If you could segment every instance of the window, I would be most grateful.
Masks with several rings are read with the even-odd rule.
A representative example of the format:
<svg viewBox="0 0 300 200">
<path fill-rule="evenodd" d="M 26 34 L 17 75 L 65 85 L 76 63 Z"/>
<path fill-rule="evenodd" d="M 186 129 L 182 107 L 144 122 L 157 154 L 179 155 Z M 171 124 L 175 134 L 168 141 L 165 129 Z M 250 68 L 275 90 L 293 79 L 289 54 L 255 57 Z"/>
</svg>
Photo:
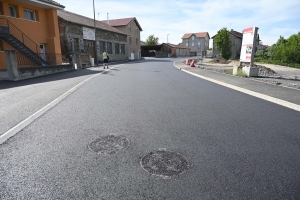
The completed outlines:
<svg viewBox="0 0 300 200">
<path fill-rule="evenodd" d="M 194 40 L 194 36 L 192 36 L 192 40 Z"/>
<path fill-rule="evenodd" d="M 136 45 L 138 45 L 138 38 L 136 38 Z"/>
<path fill-rule="evenodd" d="M 105 42 L 101 41 L 100 42 L 100 53 L 103 53 L 105 49 Z"/>
<path fill-rule="evenodd" d="M 131 44 L 131 37 L 129 37 L 129 44 Z"/>
<path fill-rule="evenodd" d="M 201 47 L 201 42 L 200 43 L 199 41 L 197 46 L 199 50 Z"/>
<path fill-rule="evenodd" d="M 4 15 L 3 9 L 3 5 L 1 1 L 0 3 L 0 15 Z"/>
<path fill-rule="evenodd" d="M 121 54 L 125 54 L 125 44 L 121 44 Z"/>
<path fill-rule="evenodd" d="M 119 44 L 115 44 L 115 54 L 119 54 L 120 52 Z"/>
<path fill-rule="evenodd" d="M 31 10 L 25 9 L 24 10 L 24 17 L 25 19 L 35 21 L 36 20 L 35 17 L 35 12 Z"/>
<path fill-rule="evenodd" d="M 194 42 L 192 42 L 192 46 L 194 46 Z"/>
<path fill-rule="evenodd" d="M 82 41 L 85 43 L 83 43 L 84 47 L 84 52 L 87 53 L 92 53 L 94 50 L 94 41 L 86 40 Z"/>
<path fill-rule="evenodd" d="M 139 32 L 137 27 L 136 30 L 136 34 L 140 33 Z"/>
<path fill-rule="evenodd" d="M 11 17 L 17 17 L 16 14 L 16 6 L 12 5 L 9 5 L 9 12 Z"/>
<path fill-rule="evenodd" d="M 112 54 L 112 43 L 108 42 L 107 43 L 107 52 L 108 54 Z"/>
<path fill-rule="evenodd" d="M 128 27 L 129 32 L 131 32 L 131 26 Z"/>
<path fill-rule="evenodd" d="M 80 48 L 79 43 L 79 38 L 74 38 L 74 52 L 79 52 L 80 51 L 79 48 L 80 50 L 79 46 Z"/>
<path fill-rule="evenodd" d="M 187 48 L 188 47 L 188 43 L 186 43 Z"/>
</svg>

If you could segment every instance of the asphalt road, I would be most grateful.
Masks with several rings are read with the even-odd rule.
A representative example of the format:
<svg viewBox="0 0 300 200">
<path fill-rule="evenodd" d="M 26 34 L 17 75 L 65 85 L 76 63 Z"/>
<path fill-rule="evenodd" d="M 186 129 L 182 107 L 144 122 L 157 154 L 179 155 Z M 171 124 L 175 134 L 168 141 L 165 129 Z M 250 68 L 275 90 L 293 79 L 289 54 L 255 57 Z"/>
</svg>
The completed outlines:
<svg viewBox="0 0 300 200">
<path fill-rule="evenodd" d="M 23 130 L 0 146 L 0 199 L 119 199 L 123 200 L 162 199 L 178 200 L 225 199 L 300 199 L 300 141 L 300 113 L 192 76 L 174 68 L 172 60 L 158 59 L 139 63 L 125 64 L 111 69 L 92 79 Z M 163 149 L 181 154 L 189 161 L 189 167 L 185 173 L 169 178 L 150 174 L 141 167 L 141 158 L 148 153 Z M 128 148 L 113 154 L 104 156 L 90 150 L 87 146 L 97 138 L 108 135 L 123 136 L 130 141 Z"/>
</svg>

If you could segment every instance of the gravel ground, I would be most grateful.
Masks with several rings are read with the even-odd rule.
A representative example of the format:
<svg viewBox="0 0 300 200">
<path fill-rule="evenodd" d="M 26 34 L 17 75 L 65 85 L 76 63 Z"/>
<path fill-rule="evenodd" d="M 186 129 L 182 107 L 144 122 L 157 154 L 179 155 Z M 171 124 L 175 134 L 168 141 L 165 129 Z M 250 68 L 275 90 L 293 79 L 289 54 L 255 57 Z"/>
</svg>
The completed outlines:
<svg viewBox="0 0 300 200">
<path fill-rule="evenodd" d="M 254 80 L 282 86 L 296 89 L 300 89 L 300 76 L 296 75 L 289 75 L 279 74 L 275 71 L 272 69 L 262 65 L 254 65 L 260 68 L 259 71 L 259 77 L 247 77 L 248 79 L 252 79 Z M 210 63 L 209 59 L 205 60 L 204 58 L 202 66 L 200 62 L 197 62 L 196 66 L 197 66 L 202 69 L 208 70 L 212 70 L 221 73 L 225 73 L 226 70 L 231 69 L 232 69 L 232 65 L 231 64 L 225 65 L 227 64 L 220 64 Z"/>
</svg>

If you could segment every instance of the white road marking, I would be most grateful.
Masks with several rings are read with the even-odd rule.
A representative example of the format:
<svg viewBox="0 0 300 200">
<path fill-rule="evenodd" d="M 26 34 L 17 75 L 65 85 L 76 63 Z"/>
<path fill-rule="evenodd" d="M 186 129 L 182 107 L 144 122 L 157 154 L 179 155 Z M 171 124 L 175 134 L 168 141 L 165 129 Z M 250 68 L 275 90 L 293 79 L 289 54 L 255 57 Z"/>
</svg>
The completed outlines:
<svg viewBox="0 0 300 200">
<path fill-rule="evenodd" d="M 295 110 L 300 112 L 300 105 L 296 104 L 283 100 L 273 97 L 256 92 L 239 87 L 229 84 L 206 77 L 189 71 L 181 68 L 176 67 L 175 63 L 174 61 L 174 66 L 180 70 L 190 74 L 192 75 L 208 81 L 224 86 L 249 95 L 265 100 L 282 106 Z"/>
<path fill-rule="evenodd" d="M 4 143 L 8 139 L 16 134 L 42 115 L 50 109 L 56 105 L 68 96 L 73 92 L 75 91 L 84 84 L 86 83 L 95 77 L 100 75 L 107 71 L 107 70 L 115 68 L 115 67 L 123 65 L 124 64 L 120 64 L 109 68 L 102 72 L 94 75 L 81 82 L 63 94 L 59 97 L 54 100 L 27 118 L 12 128 L 4 133 L 5 134 L 0 135 L 0 144 Z"/>
</svg>

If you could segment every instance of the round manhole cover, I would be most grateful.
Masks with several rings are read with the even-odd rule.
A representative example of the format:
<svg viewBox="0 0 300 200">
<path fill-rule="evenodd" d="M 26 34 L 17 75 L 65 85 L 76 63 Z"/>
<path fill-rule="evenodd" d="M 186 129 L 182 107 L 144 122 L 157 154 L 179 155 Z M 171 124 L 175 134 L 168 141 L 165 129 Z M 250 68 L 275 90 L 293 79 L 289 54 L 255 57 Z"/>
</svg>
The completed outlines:
<svg viewBox="0 0 300 200">
<path fill-rule="evenodd" d="M 119 136 L 110 135 L 106 136 L 99 138 L 96 139 L 89 144 L 88 147 L 91 151 L 97 152 L 98 154 L 105 155 L 109 155 L 117 153 L 118 151 L 126 149 L 129 145 L 129 143 L 130 143 L 128 139 L 122 136 Z"/>
<path fill-rule="evenodd" d="M 185 172 L 189 167 L 189 163 L 187 159 L 183 156 L 178 153 L 173 152 L 165 150 L 160 150 L 152 152 L 151 152 L 144 156 L 141 160 L 141 165 L 144 170 L 152 174 L 164 177 L 165 178 L 170 178 L 174 176 L 177 176 Z"/>
</svg>

